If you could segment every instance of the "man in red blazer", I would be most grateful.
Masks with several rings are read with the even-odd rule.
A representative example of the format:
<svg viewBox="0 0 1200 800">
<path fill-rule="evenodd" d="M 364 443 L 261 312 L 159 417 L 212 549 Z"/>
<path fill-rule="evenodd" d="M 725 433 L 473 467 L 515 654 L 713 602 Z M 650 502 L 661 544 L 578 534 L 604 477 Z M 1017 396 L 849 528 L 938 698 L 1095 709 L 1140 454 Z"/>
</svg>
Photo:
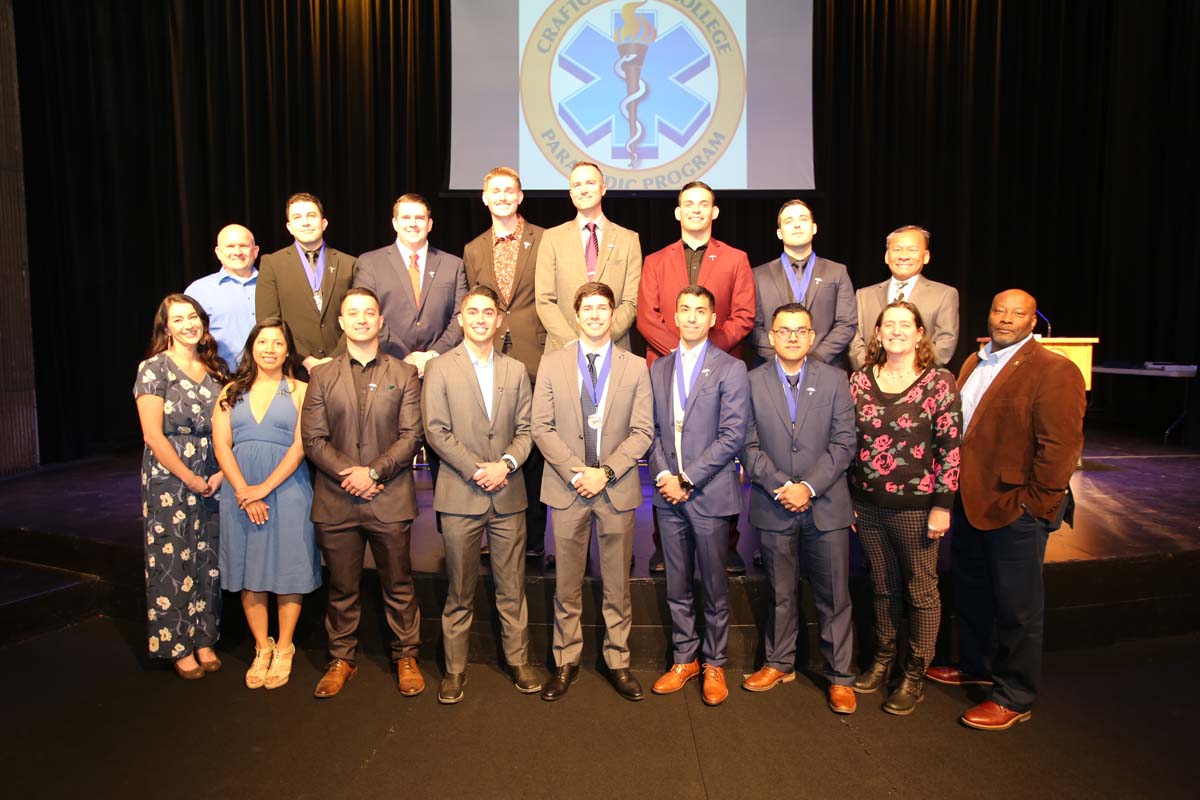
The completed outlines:
<svg viewBox="0 0 1200 800">
<path fill-rule="evenodd" d="M 720 215 L 712 188 L 702 181 L 692 181 L 680 189 L 675 216 L 681 227 L 681 239 L 647 257 L 644 261 L 638 295 L 637 328 L 647 343 L 647 363 L 652 364 L 656 358 L 674 352 L 680 342 L 680 331 L 674 320 L 677 298 L 682 288 L 699 284 L 709 290 L 715 298 L 715 323 L 709 332 L 708 342 L 737 358 L 741 358 L 741 343 L 754 326 L 756 310 L 755 284 L 747 253 L 712 238 L 713 221 Z M 731 521 L 727 569 L 733 573 L 743 572 L 745 567 L 736 549 L 739 537 L 736 516 Z M 650 571 L 659 573 L 665 569 L 656 517 L 655 550 L 650 560 Z"/>
<path fill-rule="evenodd" d="M 926 673 L 931 680 L 952 685 L 976 684 L 990 687 L 988 699 L 962 714 L 961 721 L 972 729 L 1002 730 L 1029 719 L 1040 684 L 1044 606 L 1042 567 L 1048 534 L 1059 527 L 1070 507 L 1069 480 L 1082 452 L 1085 393 L 1081 372 L 1071 361 L 1042 347 L 1031 335 L 1037 320 L 1035 298 L 1022 290 L 1008 290 L 993 298 L 988 324 L 991 341 L 967 359 L 959 375 L 964 424 L 958 497 L 953 516 L 953 573 L 960 634 L 960 665 L 931 667 Z"/>
</svg>

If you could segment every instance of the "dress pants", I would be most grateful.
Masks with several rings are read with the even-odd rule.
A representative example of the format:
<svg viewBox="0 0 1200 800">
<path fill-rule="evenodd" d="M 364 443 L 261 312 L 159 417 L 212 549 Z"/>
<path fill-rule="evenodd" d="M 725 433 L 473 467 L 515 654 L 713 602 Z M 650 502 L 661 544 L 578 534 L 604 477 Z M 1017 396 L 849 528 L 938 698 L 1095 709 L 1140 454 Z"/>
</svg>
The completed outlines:
<svg viewBox="0 0 1200 800">
<path fill-rule="evenodd" d="M 628 642 L 632 621 L 631 599 L 629 585 L 629 566 L 633 543 L 634 511 L 616 511 L 605 493 L 591 499 L 577 498 L 567 509 L 551 509 L 553 533 L 557 562 L 556 587 L 554 603 L 555 625 L 552 650 L 556 666 L 580 663 L 583 637 L 580 619 L 582 608 L 582 582 L 585 572 L 592 527 L 595 522 L 603 587 L 602 612 L 606 627 L 602 656 L 610 669 L 628 668 L 630 663 Z"/>
<path fill-rule="evenodd" d="M 656 507 L 659 518 L 666 575 L 667 601 L 672 623 L 673 659 L 675 663 L 692 663 L 702 654 L 704 663 L 723 667 L 727 661 L 729 614 L 728 575 L 725 569 L 729 526 L 727 517 L 708 517 L 696 512 L 692 503 L 686 502 L 667 508 Z M 704 592 L 704 628 L 703 647 L 696 629 L 696 621 L 693 574 L 698 564 Z"/>
<path fill-rule="evenodd" d="M 545 534 L 547 515 L 546 505 L 541 501 L 541 489 L 545 463 L 544 458 L 536 446 L 531 446 L 530 453 L 522 465 L 527 501 L 527 507 L 525 513 L 526 549 L 543 552 L 545 548 Z"/>
<path fill-rule="evenodd" d="M 330 658 L 356 662 L 357 630 L 361 614 L 360 587 L 366 545 L 370 545 L 379 576 L 386 619 L 392 633 L 390 651 L 392 660 L 418 656 L 420 641 L 419 609 L 415 599 L 410 556 L 411 520 L 383 523 L 375 517 L 367 501 L 356 504 L 346 520 L 334 525 L 316 524 L 316 539 L 330 572 L 326 621 Z"/>
<path fill-rule="evenodd" d="M 785 673 L 794 672 L 799 628 L 799 596 L 798 587 L 801 560 L 805 564 L 812 587 L 820 634 L 820 651 L 824 661 L 823 673 L 832 684 L 851 685 L 856 677 L 852 672 L 853 650 L 852 608 L 848 587 L 849 559 L 849 529 L 843 528 L 823 532 L 814 527 L 811 510 L 796 513 L 791 529 L 784 531 L 759 530 L 764 562 L 774 601 L 769 607 L 765 638 L 766 664 Z"/>
<path fill-rule="evenodd" d="M 959 621 L 961 668 L 972 675 L 991 676 L 994 685 L 989 699 L 1011 710 L 1024 713 L 1030 709 L 1039 691 L 1043 642 L 1044 612 L 1043 561 L 1049 533 L 1045 522 L 1034 518 L 1027 512 L 1008 526 L 994 530 L 982 531 L 971 526 L 960 504 L 956 504 L 952 522 L 954 530 L 952 546 L 955 599 Z"/>
<path fill-rule="evenodd" d="M 462 673 L 466 670 L 480 560 L 480 543 L 485 529 L 489 540 L 491 569 L 495 586 L 496 604 L 506 661 L 511 666 L 524 665 L 528 659 L 528 612 L 525 591 L 525 524 L 524 511 L 500 516 L 492 507 L 486 514 L 471 516 L 443 513 L 443 534 L 448 582 L 448 592 L 442 618 L 446 667 L 448 673 Z"/>
</svg>

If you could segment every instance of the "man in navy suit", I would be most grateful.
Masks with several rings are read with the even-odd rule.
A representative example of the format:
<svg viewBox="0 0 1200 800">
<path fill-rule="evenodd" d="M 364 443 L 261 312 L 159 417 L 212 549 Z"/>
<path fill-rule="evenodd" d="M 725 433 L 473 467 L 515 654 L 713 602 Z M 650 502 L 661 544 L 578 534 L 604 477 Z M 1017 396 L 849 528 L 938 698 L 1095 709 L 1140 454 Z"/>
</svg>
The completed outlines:
<svg viewBox="0 0 1200 800">
<path fill-rule="evenodd" d="M 710 344 L 708 336 L 717 318 L 715 297 L 707 288 L 692 284 L 678 291 L 673 319 L 679 331 L 678 346 L 649 367 L 655 412 L 655 431 L 648 459 L 658 492 L 652 499 L 658 514 L 666 571 L 668 606 L 671 612 L 674 665 L 652 686 L 655 694 L 675 693 L 701 672 L 698 655 L 704 659 L 703 701 L 716 706 L 729 697 L 724 675 L 728 640 L 728 578 L 725 567 L 729 517 L 741 513 L 740 475 L 733 461 L 745 437 L 749 408 L 749 387 L 744 363 Z M 705 620 L 703 646 L 696 630 L 692 576 L 698 565 L 703 585 Z"/>
<path fill-rule="evenodd" d="M 775 354 L 769 339 L 770 316 L 775 308 L 789 302 L 803 303 L 812 315 L 815 339 L 810 355 L 826 363 L 844 367 L 846 363 L 846 352 L 857 331 L 858 320 L 854 288 L 844 265 L 818 256 L 812 248 L 818 228 L 808 203 L 794 198 L 784 203 L 777 215 L 777 236 L 783 244 L 783 252 L 780 257 L 754 268 L 753 273 L 757 305 L 755 322 L 750 338 L 759 360 L 768 360 Z"/>
<path fill-rule="evenodd" d="M 852 714 L 856 707 L 852 671 L 853 634 L 848 584 L 849 530 L 854 518 L 845 474 L 855 448 L 855 410 L 844 371 L 807 357 L 815 339 L 812 317 L 803 304 L 791 303 L 775 308 L 769 335 L 776 357 L 750 372 L 749 381 L 753 412 L 740 460 L 751 482 L 750 521 L 759 532 L 767 575 L 773 596 L 765 633 L 766 664 L 741 684 L 749 691 L 764 691 L 794 680 L 799 615 L 797 586 L 801 561 L 807 566 L 817 610 L 824 672 L 829 682 L 829 706 L 835 713 Z"/>
<path fill-rule="evenodd" d="M 463 260 L 429 245 L 427 237 L 434 225 L 429 205 L 421 195 L 409 192 L 394 202 L 392 225 L 398 235 L 394 244 L 360 255 L 353 286 L 371 289 L 379 298 L 384 322 L 380 345 L 383 351 L 417 368 L 423 378 L 425 363 L 454 347 L 464 339 L 462 329 L 456 318 L 467 289 Z"/>
</svg>

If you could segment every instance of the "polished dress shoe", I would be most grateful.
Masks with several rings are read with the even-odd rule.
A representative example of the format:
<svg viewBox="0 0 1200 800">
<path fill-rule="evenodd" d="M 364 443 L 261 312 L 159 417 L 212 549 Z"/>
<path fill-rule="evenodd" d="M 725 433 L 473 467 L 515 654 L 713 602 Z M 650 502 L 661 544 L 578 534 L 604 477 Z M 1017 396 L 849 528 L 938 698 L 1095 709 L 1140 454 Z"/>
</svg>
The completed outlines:
<svg viewBox="0 0 1200 800">
<path fill-rule="evenodd" d="M 530 694 L 538 692 L 543 688 L 543 681 L 540 671 L 531 665 L 527 664 L 522 664 L 513 668 L 513 678 L 515 687 L 521 692 L 526 694 Z"/>
<path fill-rule="evenodd" d="M 449 673 L 444 676 L 440 684 L 437 696 L 438 702 L 444 704 L 456 704 L 464 698 L 464 688 L 467 680 L 465 671 L 462 673 Z"/>
<path fill-rule="evenodd" d="M 425 680 L 419 669 L 416 657 L 400 657 L 396 663 L 398 686 L 401 695 L 408 697 L 420 694 L 425 689 Z"/>
<path fill-rule="evenodd" d="M 725 567 L 727 573 L 733 575 L 745 574 L 746 570 L 746 566 L 744 561 L 735 549 L 730 549 L 727 555 Z"/>
<path fill-rule="evenodd" d="M 546 554 L 543 563 L 543 570 L 547 572 L 552 572 L 556 571 L 556 558 L 554 554 Z"/>
<path fill-rule="evenodd" d="M 873 661 L 869 667 L 857 677 L 852 686 L 853 690 L 857 693 L 873 693 L 888 682 L 896 656 L 896 647 L 894 642 L 889 644 L 878 644 Z"/>
<path fill-rule="evenodd" d="M 702 691 L 702 698 L 705 705 L 714 706 L 721 704 L 728 698 L 729 694 L 725 679 L 723 667 L 705 664 L 703 668 L 704 673 Z"/>
<path fill-rule="evenodd" d="M 856 710 L 856 696 L 851 686 L 834 684 L 829 686 L 829 699 L 828 703 L 829 707 L 834 713 L 843 714 L 853 714 Z"/>
<path fill-rule="evenodd" d="M 644 699 L 643 688 L 628 668 L 609 669 L 609 680 L 620 696 L 627 700 L 634 701 L 640 701 Z"/>
<path fill-rule="evenodd" d="M 988 677 L 971 675 L 953 666 L 934 666 L 927 669 L 926 676 L 929 680 L 948 685 L 972 685 L 991 686 L 994 682 Z"/>
<path fill-rule="evenodd" d="M 918 659 L 910 654 L 905 663 L 904 675 L 900 684 L 890 695 L 884 704 L 883 710 L 888 713 L 896 715 L 907 715 L 912 713 L 916 707 L 924 698 L 924 686 L 925 664 L 923 659 Z"/>
<path fill-rule="evenodd" d="M 765 692 L 782 683 L 794 682 L 796 676 L 794 672 L 783 672 L 769 666 L 765 666 L 742 681 L 742 688 L 752 692 Z"/>
<path fill-rule="evenodd" d="M 988 700 L 970 709 L 961 716 L 962 723 L 970 727 L 982 730 L 1005 730 L 1020 722 L 1024 722 L 1030 719 L 1032 715 L 1031 711 L 1020 712 L 1011 710 L 993 701 Z"/>
<path fill-rule="evenodd" d="M 336 696 L 347 682 L 355 676 L 357 669 L 355 665 L 342 659 L 334 659 L 327 667 L 314 692 L 314 697 L 322 699 Z"/>
<path fill-rule="evenodd" d="M 213 658 L 207 661 L 200 659 L 197 654 L 197 660 L 202 670 L 206 673 L 214 673 L 220 670 L 223 665 L 220 659 L 214 654 Z"/>
<path fill-rule="evenodd" d="M 569 686 L 577 682 L 579 678 L 579 666 L 574 664 L 568 664 L 559 667 L 554 676 L 547 682 L 542 691 L 541 698 L 547 701 L 554 701 L 559 699 L 567 693 Z"/>
<path fill-rule="evenodd" d="M 658 678 L 652 686 L 652 692 L 656 694 L 669 694 L 679 691 L 690 680 L 698 676 L 701 670 L 698 661 L 674 664 L 668 671 Z"/>
</svg>

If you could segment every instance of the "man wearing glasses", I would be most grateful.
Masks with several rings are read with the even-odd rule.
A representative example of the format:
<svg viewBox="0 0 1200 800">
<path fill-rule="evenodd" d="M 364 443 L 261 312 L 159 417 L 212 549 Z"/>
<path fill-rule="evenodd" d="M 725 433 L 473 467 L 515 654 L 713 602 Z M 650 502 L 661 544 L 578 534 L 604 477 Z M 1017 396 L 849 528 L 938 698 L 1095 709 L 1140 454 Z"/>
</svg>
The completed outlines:
<svg viewBox="0 0 1200 800">
<path fill-rule="evenodd" d="M 852 667 L 853 645 L 851 603 L 848 588 L 849 530 L 854 518 L 845 474 L 855 447 L 855 410 L 844 371 L 807 357 L 815 339 L 811 315 L 801 303 L 788 303 L 775 309 L 768 337 L 777 356 L 749 373 L 752 414 L 740 460 L 751 483 L 750 520 L 759 533 L 772 598 L 765 633 L 765 666 L 742 681 L 744 690 L 762 692 L 794 680 L 799 618 L 798 584 L 801 562 L 807 567 L 817 611 L 824 671 L 829 683 L 829 709 L 847 715 L 856 711 Z"/>
<path fill-rule="evenodd" d="M 928 337 L 934 349 L 937 366 L 946 366 L 954 356 L 959 336 L 959 295 L 954 287 L 926 279 L 921 272 L 930 260 L 930 232 L 916 225 L 907 225 L 888 234 L 884 260 L 892 274 L 889 279 L 856 291 L 858 330 L 850 346 L 849 354 L 852 368 L 857 369 L 862 367 L 878 316 L 885 306 L 899 299 L 915 304 L 922 315 Z"/>
</svg>

